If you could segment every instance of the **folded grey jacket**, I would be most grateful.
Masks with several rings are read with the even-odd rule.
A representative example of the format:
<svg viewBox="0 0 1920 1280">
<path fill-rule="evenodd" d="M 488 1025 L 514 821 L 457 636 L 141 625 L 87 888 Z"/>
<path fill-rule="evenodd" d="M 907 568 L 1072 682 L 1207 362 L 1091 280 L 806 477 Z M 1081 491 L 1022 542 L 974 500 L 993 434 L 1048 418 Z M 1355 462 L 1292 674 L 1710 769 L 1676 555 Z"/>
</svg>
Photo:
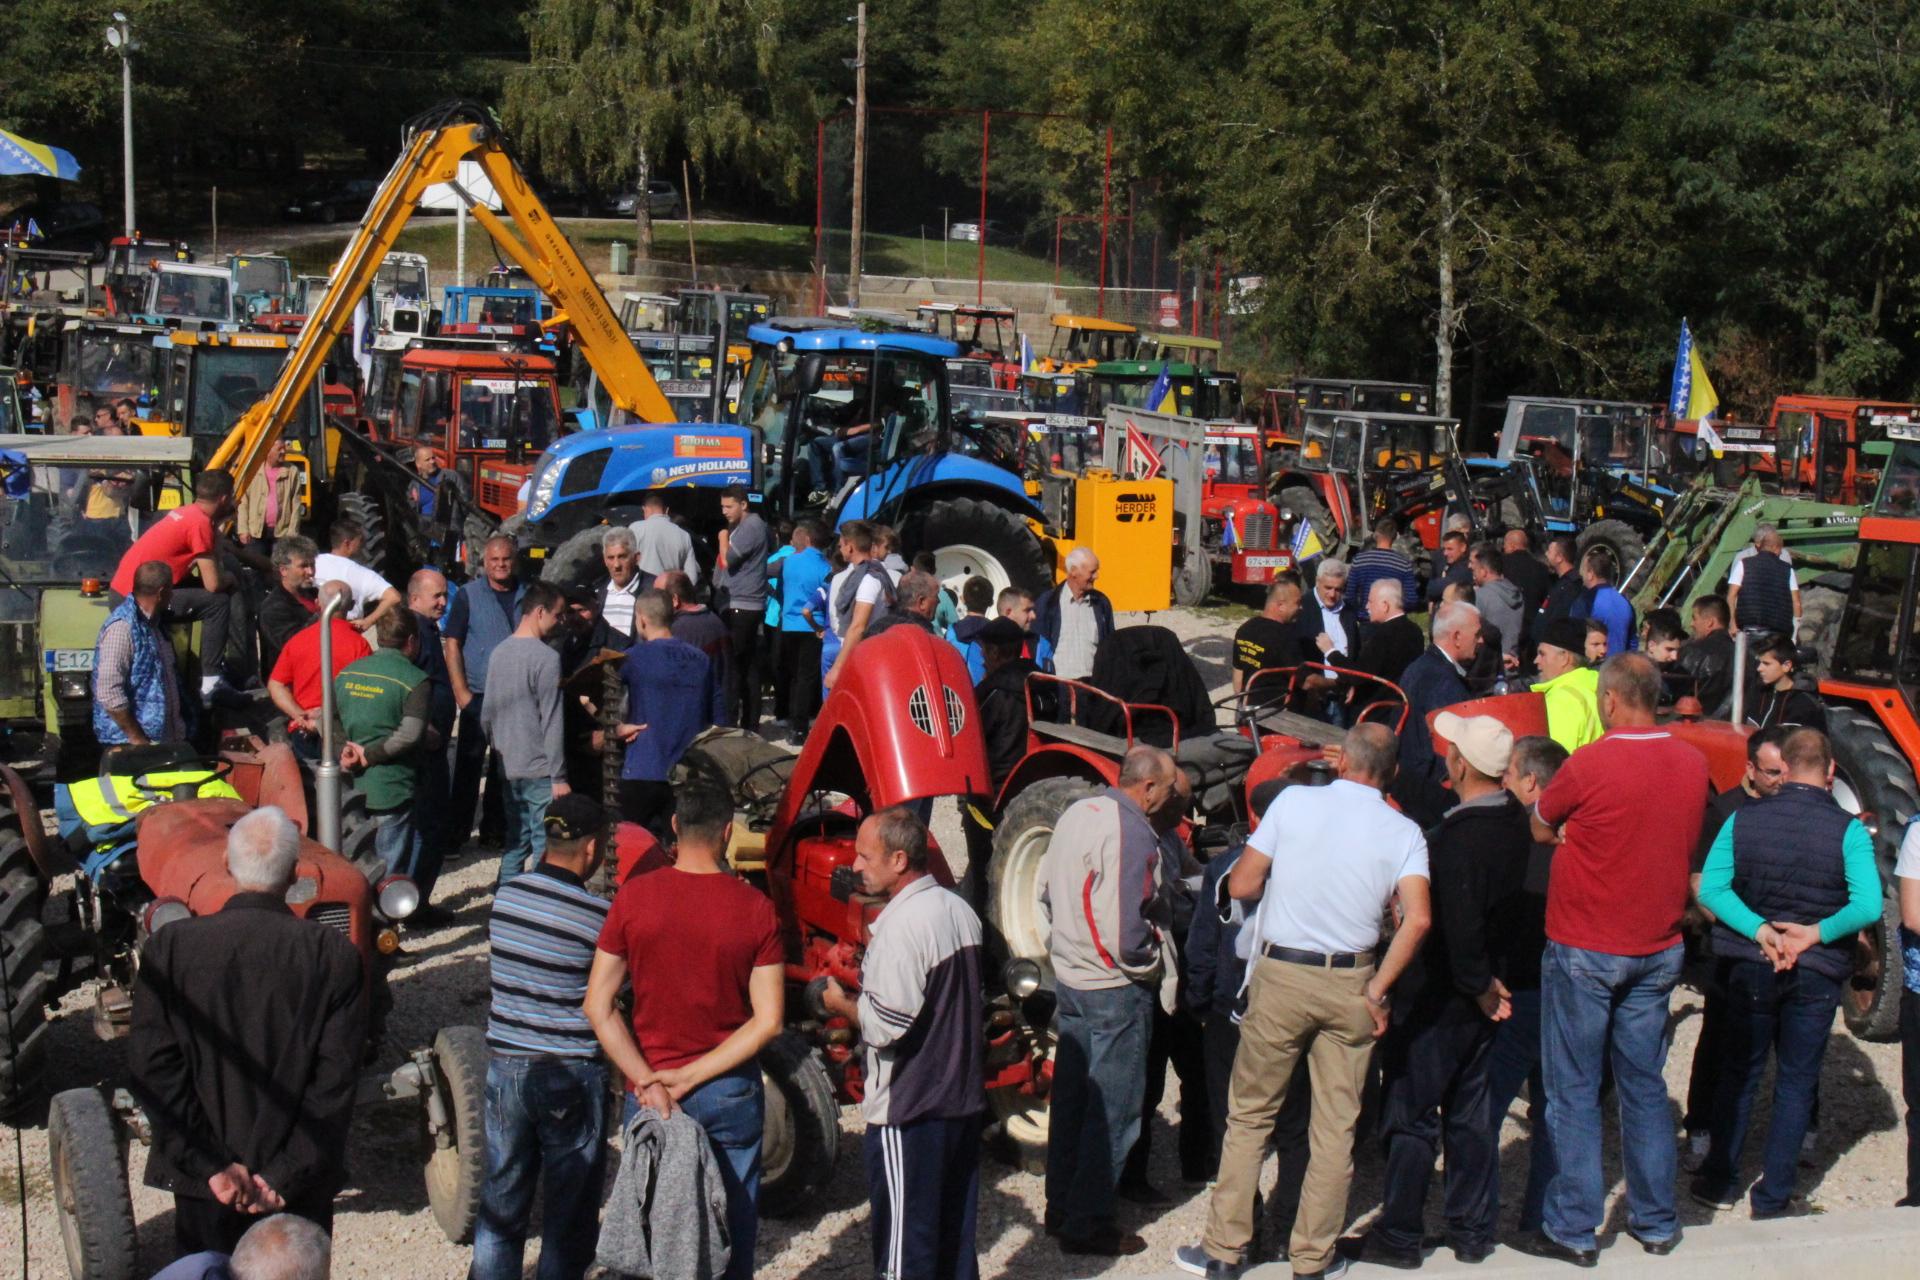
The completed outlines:
<svg viewBox="0 0 1920 1280">
<path fill-rule="evenodd" d="M 726 1219 L 726 1193 L 712 1149 L 701 1125 L 677 1107 L 665 1120 L 653 1109 L 642 1106 L 623 1130 L 621 1159 L 598 1241 L 596 1263 L 613 1272 L 640 1280 L 711 1280 L 726 1271 L 730 1253 Z"/>
</svg>

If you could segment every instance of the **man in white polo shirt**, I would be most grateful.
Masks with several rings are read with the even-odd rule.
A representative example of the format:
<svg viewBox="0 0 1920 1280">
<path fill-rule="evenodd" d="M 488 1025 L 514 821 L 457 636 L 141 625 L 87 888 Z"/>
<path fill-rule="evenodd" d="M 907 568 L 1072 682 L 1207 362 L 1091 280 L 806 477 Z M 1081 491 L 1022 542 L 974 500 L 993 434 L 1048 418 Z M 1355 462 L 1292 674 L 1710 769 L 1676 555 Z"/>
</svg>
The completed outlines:
<svg viewBox="0 0 1920 1280">
<path fill-rule="evenodd" d="M 347 612 L 355 628 L 363 633 L 371 631 L 380 618 L 403 603 L 400 593 L 377 571 L 361 563 L 357 558 L 364 548 L 366 531 L 358 521 L 344 517 L 334 521 L 329 530 L 331 552 L 318 555 L 315 561 L 316 582 L 338 581 L 346 583 L 350 589 L 353 601 Z M 369 611 L 368 602 L 375 602 Z"/>
<path fill-rule="evenodd" d="M 1339 1276 L 1348 1266 L 1333 1248 L 1346 1219 L 1354 1132 L 1374 1042 L 1388 1026 L 1388 992 L 1426 936 L 1431 920 L 1427 848 L 1419 827 L 1389 805 L 1382 793 L 1394 779 L 1398 747 L 1393 734 L 1379 724 L 1362 724 L 1346 733 L 1337 780 L 1324 787 L 1290 786 L 1274 799 L 1228 877 L 1228 893 L 1244 902 L 1260 899 L 1241 935 L 1250 946 L 1240 1044 L 1234 1064 L 1220 1167 L 1203 1244 L 1180 1246 L 1173 1260 L 1190 1274 L 1233 1280 L 1247 1268 L 1259 1177 L 1274 1123 L 1302 1054 L 1309 1060 L 1312 1094 L 1311 1152 L 1288 1253 L 1296 1277 Z M 1384 910 L 1397 893 L 1402 920 L 1383 958 L 1377 955 Z M 1262 897 L 1270 881 L 1279 891 Z"/>
</svg>

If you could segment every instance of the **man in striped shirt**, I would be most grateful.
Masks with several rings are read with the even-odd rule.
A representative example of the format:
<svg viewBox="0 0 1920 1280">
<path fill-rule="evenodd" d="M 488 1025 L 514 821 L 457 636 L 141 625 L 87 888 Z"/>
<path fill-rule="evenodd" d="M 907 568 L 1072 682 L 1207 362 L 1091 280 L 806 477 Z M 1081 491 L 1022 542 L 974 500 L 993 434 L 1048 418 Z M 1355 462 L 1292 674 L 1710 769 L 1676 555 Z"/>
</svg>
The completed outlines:
<svg viewBox="0 0 1920 1280">
<path fill-rule="evenodd" d="M 1384 516 L 1373 525 L 1374 545 L 1355 554 L 1350 563 L 1344 597 L 1345 604 L 1362 610 L 1366 608 L 1373 582 L 1384 579 L 1398 580 L 1402 589 L 1402 607 L 1409 612 L 1421 607 L 1421 586 L 1411 559 L 1396 546 L 1400 531 L 1397 521 Z"/>
<path fill-rule="evenodd" d="M 487 1030 L 490 1051 L 485 1110 L 486 1164 L 470 1280 L 520 1280 L 536 1180 L 545 1174 L 540 1280 L 580 1280 L 593 1259 L 601 1194 L 608 1076 L 594 1031 L 582 1008 L 598 935 L 608 914 L 608 903 L 585 887 L 601 863 L 604 810 L 588 797 L 569 793 L 553 799 L 545 815 L 545 856 L 532 870 L 499 886 L 489 924 L 492 997 Z"/>
</svg>

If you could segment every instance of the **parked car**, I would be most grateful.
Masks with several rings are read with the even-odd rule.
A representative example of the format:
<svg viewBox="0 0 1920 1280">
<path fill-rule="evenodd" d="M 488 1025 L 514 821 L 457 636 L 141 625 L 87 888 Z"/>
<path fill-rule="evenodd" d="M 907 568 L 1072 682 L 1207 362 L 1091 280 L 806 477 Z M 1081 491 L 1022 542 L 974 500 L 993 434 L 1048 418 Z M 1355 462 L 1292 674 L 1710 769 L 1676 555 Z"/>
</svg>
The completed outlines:
<svg viewBox="0 0 1920 1280">
<path fill-rule="evenodd" d="M 333 177 L 312 181 L 290 198 L 282 214 L 289 220 L 329 223 L 355 219 L 366 209 L 379 185 L 379 179 L 370 177 L 344 178 Z"/>
<path fill-rule="evenodd" d="M 977 243 L 980 239 L 980 223 L 970 221 L 949 223 L 948 239 L 952 241 L 963 241 Z M 989 240 L 997 242 L 1003 238 L 1003 228 L 997 221 L 989 219 L 985 224 Z"/>
<path fill-rule="evenodd" d="M 676 186 L 669 181 L 655 180 L 648 184 L 648 210 L 655 217 L 666 217 L 677 216 L 681 210 L 681 198 Z M 638 197 L 636 191 L 628 190 L 616 196 L 611 203 L 611 211 L 615 216 L 634 217 Z"/>
<path fill-rule="evenodd" d="M 97 259 L 104 258 L 108 241 L 116 232 L 99 206 L 87 202 L 65 201 L 51 203 L 36 201 L 19 206 L 0 217 L 0 228 L 20 227 L 23 234 L 31 224 L 42 233 L 31 241 L 32 247 L 86 253 Z"/>
</svg>

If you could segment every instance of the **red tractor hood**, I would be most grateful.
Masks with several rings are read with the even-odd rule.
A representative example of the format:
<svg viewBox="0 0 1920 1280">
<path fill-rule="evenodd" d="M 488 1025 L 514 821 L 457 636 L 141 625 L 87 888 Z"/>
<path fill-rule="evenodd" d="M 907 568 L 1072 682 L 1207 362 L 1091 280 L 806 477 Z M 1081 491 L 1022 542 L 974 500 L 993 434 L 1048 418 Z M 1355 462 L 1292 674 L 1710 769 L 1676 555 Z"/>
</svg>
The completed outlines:
<svg viewBox="0 0 1920 1280">
<path fill-rule="evenodd" d="M 137 860 L 142 879 L 157 897 L 172 897 L 186 903 L 196 917 L 218 911 L 238 889 L 226 868 L 227 836 L 233 824 L 252 810 L 240 801 L 202 799 L 159 804 L 139 815 Z M 371 909 L 371 889 L 364 875 L 345 859 L 312 840 L 303 837 L 289 904 L 297 915 L 308 916 L 315 907 L 338 904 L 348 908 L 354 927 L 350 932 L 358 943 Z"/>
</svg>

